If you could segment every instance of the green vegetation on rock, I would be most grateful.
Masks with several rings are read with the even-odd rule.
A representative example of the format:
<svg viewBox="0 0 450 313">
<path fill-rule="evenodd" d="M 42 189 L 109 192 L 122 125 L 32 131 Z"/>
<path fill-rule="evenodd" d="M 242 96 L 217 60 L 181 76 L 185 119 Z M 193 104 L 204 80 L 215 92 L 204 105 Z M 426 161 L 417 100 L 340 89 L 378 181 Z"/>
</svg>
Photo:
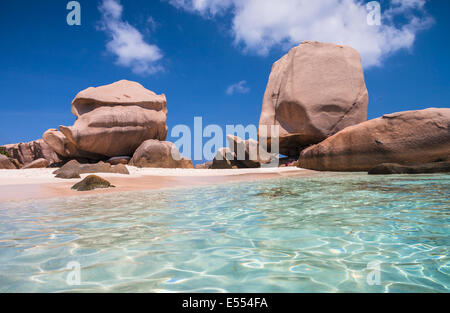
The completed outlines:
<svg viewBox="0 0 450 313">
<path fill-rule="evenodd" d="M 0 149 L 0 154 L 6 156 L 6 157 L 10 157 L 8 153 L 1 148 Z"/>
</svg>

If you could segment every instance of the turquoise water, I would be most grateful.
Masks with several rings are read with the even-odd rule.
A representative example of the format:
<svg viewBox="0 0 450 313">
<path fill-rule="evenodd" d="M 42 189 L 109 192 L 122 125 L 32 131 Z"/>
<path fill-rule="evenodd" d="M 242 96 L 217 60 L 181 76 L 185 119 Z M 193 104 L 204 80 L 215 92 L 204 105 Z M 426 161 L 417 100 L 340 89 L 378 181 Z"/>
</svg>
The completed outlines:
<svg viewBox="0 0 450 313">
<path fill-rule="evenodd" d="M 363 174 L 325 175 L 312 178 L 291 178 L 193 188 L 110 194 L 51 200 L 0 204 L 0 292 L 63 292 L 67 291 L 132 292 L 448 292 L 450 288 L 449 246 L 450 242 L 450 175 L 410 176 L 368 176 Z M 80 285 L 68 284 L 67 278 L 77 272 L 67 268 L 68 262 L 79 262 Z"/>
</svg>

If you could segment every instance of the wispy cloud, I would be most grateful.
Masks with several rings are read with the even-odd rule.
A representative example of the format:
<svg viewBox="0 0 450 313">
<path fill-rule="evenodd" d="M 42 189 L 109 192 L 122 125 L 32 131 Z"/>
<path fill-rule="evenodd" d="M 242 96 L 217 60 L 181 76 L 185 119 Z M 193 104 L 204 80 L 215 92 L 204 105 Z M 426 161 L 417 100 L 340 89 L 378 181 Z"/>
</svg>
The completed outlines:
<svg viewBox="0 0 450 313">
<path fill-rule="evenodd" d="M 152 16 L 149 16 L 146 21 L 146 22 L 149 27 L 151 31 L 155 31 L 158 27 L 159 25 Z"/>
<path fill-rule="evenodd" d="M 319 1 L 303 0 L 245 0 L 168 0 L 172 5 L 209 18 L 220 14 L 229 13 L 232 17 L 230 30 L 234 37 L 235 44 L 243 47 L 243 51 L 266 55 L 272 49 L 281 47 L 285 50 L 305 40 L 314 40 L 326 42 L 332 42 L 351 46 L 358 50 L 362 56 L 363 64 L 367 67 L 381 65 L 383 60 L 388 56 L 402 49 L 409 49 L 413 46 L 417 33 L 421 30 L 430 26 L 433 20 L 425 10 L 426 0 L 394 0 L 386 1 L 385 10 L 381 14 L 382 25 L 378 26 L 368 25 L 366 3 L 370 1 L 352 0 L 323 0 Z"/>
<path fill-rule="evenodd" d="M 127 22 L 122 19 L 123 6 L 121 5 L 120 0 L 102 0 L 99 7 L 102 17 L 99 29 L 103 31 L 109 36 L 109 40 L 106 46 L 107 50 L 117 56 L 116 63 L 121 66 L 128 67 L 135 73 L 140 74 L 152 74 L 163 69 L 157 62 L 163 57 L 159 48 L 155 45 L 150 44 L 146 42 L 141 32 Z"/>
<path fill-rule="evenodd" d="M 250 90 L 250 88 L 246 87 L 247 83 L 244 79 L 243 81 L 238 82 L 229 86 L 226 91 L 227 96 L 228 95 L 232 95 L 237 93 L 244 94 L 249 92 Z"/>
</svg>

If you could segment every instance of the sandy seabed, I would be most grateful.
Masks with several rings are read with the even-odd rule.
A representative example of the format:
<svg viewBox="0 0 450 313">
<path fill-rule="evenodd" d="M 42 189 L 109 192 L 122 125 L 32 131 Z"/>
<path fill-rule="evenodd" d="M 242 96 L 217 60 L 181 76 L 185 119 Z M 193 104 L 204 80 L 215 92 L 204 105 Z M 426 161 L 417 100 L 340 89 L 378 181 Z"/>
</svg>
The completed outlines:
<svg viewBox="0 0 450 313">
<path fill-rule="evenodd" d="M 53 172 L 57 169 L 53 168 L 16 170 L 0 170 L 0 201 L 11 201 L 52 198 L 70 196 L 130 191 L 183 187 L 191 187 L 199 185 L 207 185 L 231 182 L 253 181 L 257 180 L 296 176 L 315 176 L 318 172 L 293 167 L 246 169 L 172 169 L 150 168 L 139 168 L 127 166 L 130 175 L 103 173 L 96 174 L 111 182 L 116 188 L 100 189 L 84 192 L 72 191 L 70 187 L 90 174 L 82 174 L 80 179 L 63 179 L 55 178 Z"/>
</svg>

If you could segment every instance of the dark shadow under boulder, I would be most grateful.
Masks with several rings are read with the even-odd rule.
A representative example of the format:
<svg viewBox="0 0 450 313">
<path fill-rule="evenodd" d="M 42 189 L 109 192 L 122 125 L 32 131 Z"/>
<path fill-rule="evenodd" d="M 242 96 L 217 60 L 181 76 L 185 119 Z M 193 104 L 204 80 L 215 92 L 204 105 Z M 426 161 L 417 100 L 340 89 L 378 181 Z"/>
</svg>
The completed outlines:
<svg viewBox="0 0 450 313">
<path fill-rule="evenodd" d="M 118 157 L 113 157 L 107 160 L 106 162 L 112 165 L 116 165 L 120 164 L 127 165 L 129 162 L 131 158 L 132 157 L 126 156 L 116 156 Z"/>
<path fill-rule="evenodd" d="M 388 163 L 380 164 L 376 166 L 369 171 L 369 175 L 378 175 L 401 174 L 422 174 L 445 173 L 450 173 L 450 162 L 440 162 L 430 163 L 418 165 L 413 165 L 409 166 L 392 163 Z"/>
<path fill-rule="evenodd" d="M 283 158 L 279 158 L 279 167 L 294 167 L 298 166 L 298 160 L 299 159 L 290 157 L 287 157 Z"/>
</svg>

